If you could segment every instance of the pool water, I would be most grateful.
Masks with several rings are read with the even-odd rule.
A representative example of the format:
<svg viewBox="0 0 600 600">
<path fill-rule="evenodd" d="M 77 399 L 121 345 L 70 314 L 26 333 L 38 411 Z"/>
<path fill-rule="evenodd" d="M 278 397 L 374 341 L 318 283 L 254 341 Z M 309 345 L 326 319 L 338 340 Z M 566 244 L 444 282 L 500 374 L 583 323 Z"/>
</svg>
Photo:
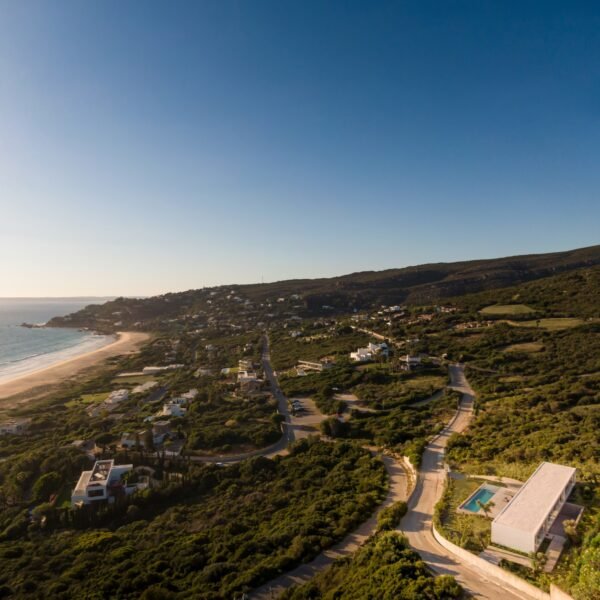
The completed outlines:
<svg viewBox="0 0 600 600">
<path fill-rule="evenodd" d="M 471 512 L 476 513 L 481 510 L 478 504 L 478 500 L 483 504 L 487 503 L 495 494 L 495 491 L 485 488 L 480 488 L 466 503 L 460 507 Z"/>
</svg>

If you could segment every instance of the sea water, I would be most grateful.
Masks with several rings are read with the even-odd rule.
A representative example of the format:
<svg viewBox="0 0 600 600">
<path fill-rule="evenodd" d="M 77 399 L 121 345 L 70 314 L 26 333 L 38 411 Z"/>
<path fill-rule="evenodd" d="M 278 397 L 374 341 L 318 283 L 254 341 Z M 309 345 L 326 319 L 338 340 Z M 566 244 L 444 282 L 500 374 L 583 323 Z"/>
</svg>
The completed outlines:
<svg viewBox="0 0 600 600">
<path fill-rule="evenodd" d="M 88 305 L 106 302 L 110 298 L 88 298 L 16 299 L 0 298 L 0 382 L 18 377 L 101 347 L 111 342 L 112 336 L 97 335 L 93 333 L 67 328 L 27 328 L 20 326 L 24 322 L 34 324 L 42 324 L 55 316 L 62 316 L 76 311 Z"/>
</svg>

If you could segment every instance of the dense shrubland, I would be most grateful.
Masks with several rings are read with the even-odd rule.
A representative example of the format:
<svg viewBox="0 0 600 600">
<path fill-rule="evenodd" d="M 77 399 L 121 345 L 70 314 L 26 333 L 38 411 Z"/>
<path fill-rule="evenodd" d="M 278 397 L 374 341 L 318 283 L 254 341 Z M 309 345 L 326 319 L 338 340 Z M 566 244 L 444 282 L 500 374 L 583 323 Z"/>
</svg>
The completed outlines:
<svg viewBox="0 0 600 600">
<path fill-rule="evenodd" d="M 313 440 L 304 440 L 296 445 L 289 457 L 275 459 L 257 458 L 226 468 L 198 467 L 188 482 L 184 495 L 151 493 L 151 499 L 133 499 L 121 513 L 112 511 L 102 527 L 45 529 L 38 525 L 28 525 L 17 540 L 0 542 L 0 585 L 4 595 L 12 593 L 15 598 L 46 598 L 99 597 L 138 598 L 145 589 L 203 599 L 230 598 L 236 590 L 248 590 L 304 560 L 310 559 L 366 519 L 381 500 L 385 492 L 385 470 L 382 462 L 364 450 L 347 443 L 327 444 Z"/>
<path fill-rule="evenodd" d="M 388 531 L 375 536 L 353 556 L 339 560 L 309 582 L 283 594 L 282 600 L 334 600 L 338 599 L 369 600 L 376 598 L 380 600 L 449 600 L 462 597 L 462 590 L 451 576 L 433 576 L 418 554 L 410 549 L 406 540 L 403 536 L 395 532 Z"/>
</svg>

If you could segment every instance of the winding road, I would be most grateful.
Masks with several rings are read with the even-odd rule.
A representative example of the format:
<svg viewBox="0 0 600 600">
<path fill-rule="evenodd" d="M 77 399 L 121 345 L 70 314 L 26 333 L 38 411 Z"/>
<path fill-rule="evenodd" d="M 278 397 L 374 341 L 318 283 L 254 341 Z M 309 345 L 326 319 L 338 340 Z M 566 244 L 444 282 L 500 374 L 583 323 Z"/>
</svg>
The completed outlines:
<svg viewBox="0 0 600 600">
<path fill-rule="evenodd" d="M 464 562 L 440 545 L 433 536 L 432 523 L 434 508 L 443 492 L 446 475 L 444 454 L 450 435 L 464 431 L 468 427 L 473 415 L 474 393 L 467 380 L 462 365 L 449 365 L 451 388 L 463 393 L 456 414 L 442 432 L 429 442 L 424 452 L 416 486 L 408 502 L 408 511 L 398 530 L 405 534 L 412 548 L 417 551 L 432 570 L 438 574 L 451 574 L 473 598 L 493 600 L 533 600 L 525 592 L 511 588 L 507 583 L 484 574 Z M 250 600 L 272 600 L 289 587 L 305 583 L 337 559 L 354 553 L 375 530 L 379 511 L 395 502 L 406 499 L 408 494 L 407 474 L 399 462 L 388 456 L 382 456 L 389 476 L 389 486 L 386 498 L 369 520 L 334 546 L 318 555 L 312 562 L 301 565 L 258 588 L 249 594 Z M 288 445 L 294 441 L 295 437 L 286 397 L 281 390 L 271 365 L 268 339 L 265 335 L 262 358 L 263 368 L 278 406 L 279 413 L 284 416 L 282 438 L 271 447 L 233 456 L 202 458 L 211 462 L 230 463 L 259 455 L 271 457 L 286 452 Z"/>
<path fill-rule="evenodd" d="M 451 388 L 463 393 L 457 413 L 445 429 L 428 444 L 423 455 L 417 485 L 409 501 L 409 509 L 399 528 L 407 537 L 411 546 L 436 573 L 452 575 L 458 582 L 472 597 L 493 600 L 531 600 L 530 596 L 521 591 L 509 587 L 506 583 L 483 574 L 473 567 L 461 562 L 459 558 L 442 547 L 435 539 L 432 532 L 432 518 L 435 505 L 443 493 L 445 476 L 444 452 L 450 436 L 465 430 L 471 421 L 473 412 L 474 393 L 466 380 L 462 366 L 450 365 Z"/>
<path fill-rule="evenodd" d="M 270 600 L 278 597 L 285 589 L 306 583 L 318 573 L 338 559 L 353 554 L 376 531 L 378 514 L 382 509 L 400 501 L 405 501 L 407 497 L 407 479 L 406 474 L 400 463 L 391 457 L 383 455 L 382 459 L 386 468 L 389 486 L 385 500 L 378 507 L 372 516 L 355 530 L 333 546 L 319 554 L 313 561 L 303 564 L 256 589 L 247 596 L 251 600 Z"/>
</svg>

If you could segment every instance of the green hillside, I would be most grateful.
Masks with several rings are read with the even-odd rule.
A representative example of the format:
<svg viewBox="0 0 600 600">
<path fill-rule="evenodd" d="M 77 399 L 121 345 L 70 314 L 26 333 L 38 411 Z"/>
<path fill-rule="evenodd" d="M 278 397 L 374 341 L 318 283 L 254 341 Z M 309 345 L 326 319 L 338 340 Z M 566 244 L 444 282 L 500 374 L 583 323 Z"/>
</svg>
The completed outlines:
<svg viewBox="0 0 600 600">
<path fill-rule="evenodd" d="M 235 315 L 244 314 L 258 323 L 270 318 L 274 312 L 312 316 L 324 314 L 337 314 L 384 304 L 426 304 L 477 292 L 483 292 L 479 308 L 500 302 L 500 296 L 489 291 L 514 285 L 600 264 L 600 245 L 565 252 L 450 263 L 438 263 L 381 271 L 370 271 L 323 279 L 292 280 L 263 284 L 223 286 L 162 295 L 144 299 L 130 299 L 120 298 L 102 305 L 92 305 L 68 317 L 52 319 L 50 326 L 87 327 L 103 331 L 111 331 L 133 328 L 151 330 L 167 328 L 172 320 L 182 316 L 201 319 L 203 313 L 214 312 L 219 307 L 222 314 Z M 508 304 L 517 302 L 509 292 L 503 292 L 504 303 Z M 537 288 L 541 293 L 538 304 L 545 302 L 544 283 Z M 568 305 L 569 288 L 565 288 L 564 305 Z M 227 300 L 231 297 L 240 298 L 237 304 Z M 282 305 L 277 302 L 279 298 L 286 300 Z"/>
</svg>

